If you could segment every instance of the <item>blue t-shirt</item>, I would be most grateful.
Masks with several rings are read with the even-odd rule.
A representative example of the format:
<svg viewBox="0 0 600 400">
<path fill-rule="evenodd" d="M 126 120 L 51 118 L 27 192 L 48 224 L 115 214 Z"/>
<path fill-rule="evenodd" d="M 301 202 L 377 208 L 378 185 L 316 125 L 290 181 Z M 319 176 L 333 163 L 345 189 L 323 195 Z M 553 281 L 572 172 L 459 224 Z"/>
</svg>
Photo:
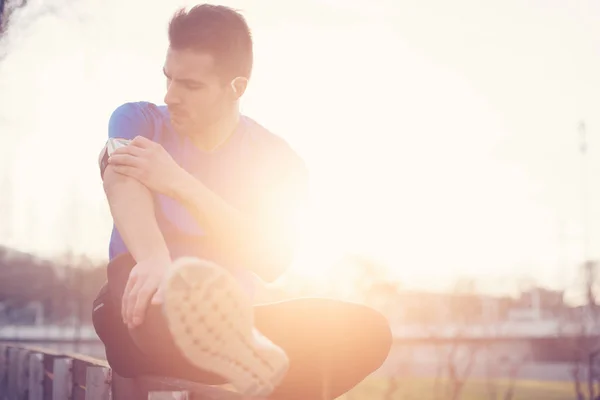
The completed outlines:
<svg viewBox="0 0 600 400">
<path fill-rule="evenodd" d="M 244 213 L 253 214 L 264 213 L 273 201 L 278 202 L 277 207 L 295 208 L 303 199 L 306 191 L 307 177 L 305 165 L 301 159 L 284 140 L 273 134 L 248 117 L 243 116 L 236 130 L 224 145 L 212 152 L 205 152 L 194 146 L 187 136 L 178 134 L 171 126 L 167 107 L 145 102 L 124 103 L 114 111 L 109 122 L 109 138 L 133 139 L 137 136 L 143 136 L 162 145 L 179 165 L 194 176 L 229 204 Z M 214 244 L 192 215 L 176 200 L 161 194 L 154 194 L 157 221 L 173 259 L 184 256 L 194 256 L 213 261 L 230 270 L 243 281 L 248 288 L 253 277 L 230 249 L 225 251 L 222 246 Z M 110 259 L 129 251 L 114 225 L 108 250 Z M 277 198 L 280 187 L 288 195 Z M 283 201 L 289 204 L 279 204 Z"/>
</svg>

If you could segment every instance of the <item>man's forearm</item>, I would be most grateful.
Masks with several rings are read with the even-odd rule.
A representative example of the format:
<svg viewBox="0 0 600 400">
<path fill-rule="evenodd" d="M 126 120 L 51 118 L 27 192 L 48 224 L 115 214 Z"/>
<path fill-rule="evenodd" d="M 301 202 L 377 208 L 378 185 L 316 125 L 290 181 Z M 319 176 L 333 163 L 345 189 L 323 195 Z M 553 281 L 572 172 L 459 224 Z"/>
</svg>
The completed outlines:
<svg viewBox="0 0 600 400">
<path fill-rule="evenodd" d="M 232 257 L 244 263 L 244 267 L 254 272 L 266 280 L 271 281 L 277 278 L 289 264 L 291 246 L 285 238 L 272 232 L 266 225 L 262 225 L 233 207 L 226 202 L 191 175 L 187 174 L 175 184 L 173 195 L 194 217 L 218 246 Z"/>
<path fill-rule="evenodd" d="M 109 166 L 104 173 L 104 188 L 109 204 L 114 223 L 128 250 L 137 262 L 150 259 L 169 259 L 169 251 L 155 218 L 153 198 L 150 191 L 142 184 L 136 180 L 116 173 Z"/>
<path fill-rule="evenodd" d="M 173 197 L 186 207 L 200 225 L 213 237 L 226 241 L 237 242 L 239 238 L 247 236 L 245 235 L 252 227 L 250 219 L 246 217 L 238 210 L 227 203 L 203 184 L 191 175 L 186 173 L 180 180 L 175 183 L 175 187 L 173 193 Z"/>
</svg>

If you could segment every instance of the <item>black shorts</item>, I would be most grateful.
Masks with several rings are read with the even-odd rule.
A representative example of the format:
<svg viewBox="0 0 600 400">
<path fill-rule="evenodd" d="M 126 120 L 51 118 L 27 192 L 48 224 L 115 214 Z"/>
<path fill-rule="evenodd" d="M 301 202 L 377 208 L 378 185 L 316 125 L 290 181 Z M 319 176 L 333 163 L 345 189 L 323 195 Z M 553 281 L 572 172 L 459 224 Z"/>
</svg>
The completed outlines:
<svg viewBox="0 0 600 400">
<path fill-rule="evenodd" d="M 101 289 L 93 304 L 93 324 L 97 334 L 105 347 L 107 361 L 115 372 L 121 376 L 128 378 L 141 376 L 156 375 L 190 380 L 210 384 L 219 384 L 226 383 L 223 379 L 211 373 L 200 370 L 188 362 L 176 346 L 170 335 L 160 307 L 151 305 L 148 310 L 143 324 L 132 333 L 123 322 L 121 315 L 121 300 L 129 274 L 135 263 L 134 259 L 127 254 L 118 257 L 109 263 L 107 270 L 108 281 Z M 139 347 L 140 338 L 151 346 L 145 346 L 143 350 Z"/>
<path fill-rule="evenodd" d="M 392 340 L 389 324 L 382 315 L 366 306 L 329 299 L 303 298 L 254 306 L 254 321 L 257 328 L 269 339 L 286 351 L 290 360 L 290 369 L 283 381 L 270 398 L 281 400 L 306 400 L 322 398 L 323 388 L 326 384 L 331 395 L 327 399 L 335 399 L 352 388 L 381 365 L 389 353 Z M 129 274 L 135 263 L 131 255 L 123 255 L 110 262 L 107 269 L 108 282 L 101 290 L 93 304 L 93 324 L 106 349 L 107 360 L 117 374 L 128 378 L 151 375 L 178 378 L 212 385 L 226 383 L 224 379 L 191 365 L 181 353 L 171 337 L 159 306 L 150 306 L 141 326 L 131 332 L 123 322 L 121 316 L 121 299 Z"/>
</svg>

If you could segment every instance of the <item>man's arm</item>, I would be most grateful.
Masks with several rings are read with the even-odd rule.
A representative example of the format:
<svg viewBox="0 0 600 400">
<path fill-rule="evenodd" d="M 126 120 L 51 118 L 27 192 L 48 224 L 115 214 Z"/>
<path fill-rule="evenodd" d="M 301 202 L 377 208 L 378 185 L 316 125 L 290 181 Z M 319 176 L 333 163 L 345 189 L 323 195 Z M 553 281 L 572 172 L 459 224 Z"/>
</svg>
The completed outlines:
<svg viewBox="0 0 600 400">
<path fill-rule="evenodd" d="M 114 172 L 113 167 L 108 165 L 104 173 L 103 185 L 110 208 L 114 223 L 128 250 L 137 263 L 151 259 L 162 260 L 169 260 L 169 251 L 157 223 L 155 216 L 153 199 L 150 191 L 142 184 L 133 178 Z"/>
<path fill-rule="evenodd" d="M 150 190 L 137 180 L 116 172 L 108 160 L 116 148 L 121 147 L 127 143 L 119 144 L 121 140 L 132 141 L 138 136 L 148 135 L 151 130 L 151 123 L 147 120 L 144 110 L 152 105 L 139 103 L 125 103 L 114 110 L 109 120 L 108 126 L 109 140 L 99 158 L 100 173 L 103 179 L 103 184 L 115 226 L 122 238 L 129 252 L 138 263 L 147 259 L 168 257 L 168 250 L 155 218 L 153 198 Z"/>
<path fill-rule="evenodd" d="M 264 193 L 264 198 L 271 198 L 271 201 L 265 201 L 261 210 L 254 214 L 250 215 L 241 212 L 230 205 L 190 174 L 185 174 L 182 179 L 175 184 L 174 197 L 188 209 L 202 227 L 206 229 L 213 242 L 243 266 L 255 273 L 267 282 L 271 282 L 278 278 L 288 267 L 292 261 L 294 244 L 292 223 L 290 214 L 295 212 L 293 192 L 304 192 L 304 170 L 302 170 L 300 181 L 296 177 L 288 182 L 301 182 L 297 185 L 283 183 L 275 191 L 274 195 Z M 294 190 L 293 186 L 299 186 L 300 190 Z M 278 209 L 285 210 L 278 213 Z"/>
<path fill-rule="evenodd" d="M 136 262 L 129 276 L 121 301 L 121 315 L 124 322 L 130 329 L 141 324 L 144 320 L 147 308 L 152 299 L 157 303 L 162 301 L 157 293 L 164 272 L 170 263 L 169 251 L 155 218 L 153 199 L 149 190 L 135 179 L 116 173 L 111 165 L 105 168 L 103 184 L 115 226 L 119 232 L 128 250 Z"/>
<path fill-rule="evenodd" d="M 136 179 L 117 173 L 114 166 L 108 164 L 108 157 L 114 149 L 107 144 L 100 157 L 99 161 L 104 190 L 107 198 L 115 227 L 118 231 L 127 249 L 136 262 L 129 276 L 122 299 L 121 310 L 123 320 L 131 328 L 141 323 L 151 298 L 160 301 L 157 291 L 163 274 L 170 262 L 169 252 L 155 217 L 153 197 L 149 189 Z M 147 135 L 150 131 L 150 125 L 142 109 L 146 105 L 139 103 L 126 103 L 115 109 L 109 121 L 109 138 L 131 140 L 140 135 Z"/>
</svg>

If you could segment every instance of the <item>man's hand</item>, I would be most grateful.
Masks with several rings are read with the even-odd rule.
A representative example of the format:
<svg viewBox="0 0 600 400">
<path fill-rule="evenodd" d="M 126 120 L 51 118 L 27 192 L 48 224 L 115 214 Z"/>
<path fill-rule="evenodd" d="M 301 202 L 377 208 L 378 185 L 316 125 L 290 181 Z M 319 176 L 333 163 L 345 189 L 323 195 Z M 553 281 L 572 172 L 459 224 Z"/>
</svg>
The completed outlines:
<svg viewBox="0 0 600 400">
<path fill-rule="evenodd" d="M 158 304 L 162 303 L 161 285 L 166 271 L 170 264 L 170 260 L 166 257 L 162 257 L 139 262 L 135 265 L 130 273 L 122 299 L 122 315 L 123 321 L 130 329 L 140 325 L 144 320 L 149 303 Z"/>
<path fill-rule="evenodd" d="M 116 149 L 109 158 L 109 164 L 113 166 L 115 172 L 134 178 L 146 186 L 149 190 L 173 197 L 174 191 L 174 186 L 187 172 L 177 164 L 166 150 L 161 145 L 141 136 L 137 136 L 129 145 Z"/>
</svg>

